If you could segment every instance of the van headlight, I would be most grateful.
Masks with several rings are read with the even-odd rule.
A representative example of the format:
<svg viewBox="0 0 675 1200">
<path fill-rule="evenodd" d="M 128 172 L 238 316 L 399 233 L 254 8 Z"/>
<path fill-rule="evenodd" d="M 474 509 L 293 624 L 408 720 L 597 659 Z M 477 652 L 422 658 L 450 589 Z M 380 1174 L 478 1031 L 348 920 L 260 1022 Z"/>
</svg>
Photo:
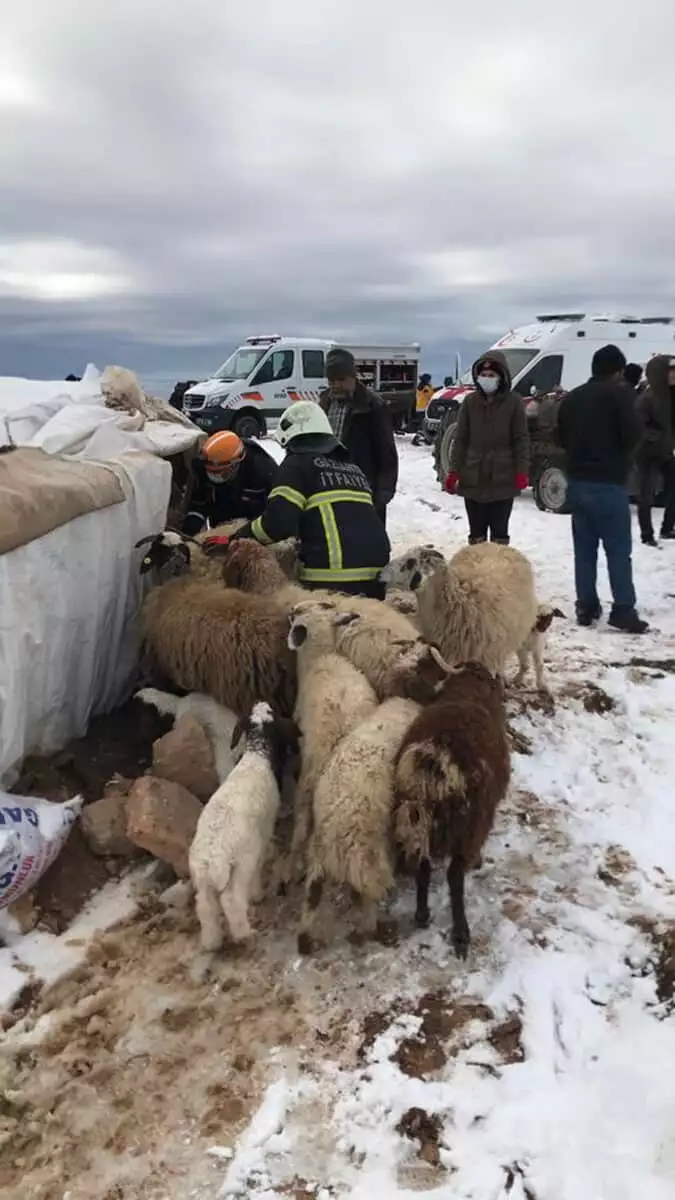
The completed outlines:
<svg viewBox="0 0 675 1200">
<path fill-rule="evenodd" d="M 220 406 L 226 407 L 227 405 L 229 394 L 227 393 L 213 395 L 207 398 L 205 405 L 208 408 L 212 408 Z"/>
</svg>

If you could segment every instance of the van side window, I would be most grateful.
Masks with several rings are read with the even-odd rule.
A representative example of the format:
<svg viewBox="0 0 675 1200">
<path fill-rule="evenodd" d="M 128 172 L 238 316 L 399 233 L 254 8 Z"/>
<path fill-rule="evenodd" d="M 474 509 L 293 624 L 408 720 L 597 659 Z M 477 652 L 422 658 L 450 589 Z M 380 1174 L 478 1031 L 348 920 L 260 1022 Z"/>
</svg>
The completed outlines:
<svg viewBox="0 0 675 1200">
<path fill-rule="evenodd" d="M 251 382 L 251 386 L 257 386 L 290 378 L 293 374 L 294 356 L 294 350 L 283 349 L 273 352 L 265 361 Z"/>
<path fill-rule="evenodd" d="M 325 374 L 324 357 L 324 352 L 321 350 L 302 350 L 302 365 L 304 378 L 309 379 L 323 379 Z"/>
<path fill-rule="evenodd" d="M 533 387 L 538 393 L 545 393 L 559 387 L 562 375 L 563 361 L 563 355 L 549 355 L 538 361 L 523 377 L 515 386 L 515 390 L 525 399 L 531 395 Z"/>
</svg>

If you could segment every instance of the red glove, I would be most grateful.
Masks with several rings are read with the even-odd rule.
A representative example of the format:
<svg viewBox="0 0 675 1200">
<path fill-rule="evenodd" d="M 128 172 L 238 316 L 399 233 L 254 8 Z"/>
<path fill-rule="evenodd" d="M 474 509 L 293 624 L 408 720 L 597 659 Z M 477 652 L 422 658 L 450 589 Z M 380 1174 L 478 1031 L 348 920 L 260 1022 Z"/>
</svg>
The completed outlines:
<svg viewBox="0 0 675 1200">
<path fill-rule="evenodd" d="M 515 479 L 516 489 L 520 492 L 526 489 L 529 485 L 529 477 L 525 474 L 517 474 Z"/>
<path fill-rule="evenodd" d="M 224 549 L 229 545 L 230 537 L 223 535 L 217 535 L 206 539 L 202 543 L 202 548 L 207 556 L 214 553 L 218 554 L 218 551 Z"/>
<path fill-rule="evenodd" d="M 449 472 L 446 478 L 444 486 L 444 490 L 448 493 L 452 494 L 456 491 L 459 480 L 459 474 L 454 472 Z"/>
</svg>

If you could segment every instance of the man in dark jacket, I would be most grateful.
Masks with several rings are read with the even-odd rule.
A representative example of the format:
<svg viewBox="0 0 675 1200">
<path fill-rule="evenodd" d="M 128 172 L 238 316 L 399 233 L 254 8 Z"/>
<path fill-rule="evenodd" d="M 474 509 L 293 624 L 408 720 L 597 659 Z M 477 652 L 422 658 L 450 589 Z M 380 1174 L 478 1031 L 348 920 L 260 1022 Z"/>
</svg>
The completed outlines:
<svg viewBox="0 0 675 1200">
<path fill-rule="evenodd" d="M 651 359 L 646 367 L 647 389 L 637 398 L 637 409 L 642 425 L 642 435 L 636 454 L 639 477 L 639 493 L 638 515 L 643 543 L 650 546 L 657 546 L 652 523 L 652 507 L 656 493 L 663 484 L 665 505 L 660 536 L 664 539 L 675 539 L 675 386 L 675 357 L 660 355 Z"/>
<path fill-rule="evenodd" d="M 233 538 L 252 537 L 264 545 L 295 538 L 299 541 L 299 582 L 311 589 L 319 588 L 384 600 L 384 587 L 378 580 L 379 573 L 390 559 L 390 543 L 383 523 L 376 513 L 368 480 L 333 433 L 327 416 L 314 401 L 299 401 L 290 405 L 281 418 L 274 437 L 288 451 L 262 516 L 235 532 Z"/>
<path fill-rule="evenodd" d="M 275 483 L 279 465 L 262 447 L 253 441 L 240 439 L 234 432 L 225 429 L 210 436 L 203 445 L 200 457 L 194 460 L 192 486 L 188 512 L 183 522 L 182 531 L 193 537 L 202 530 L 207 521 L 212 526 L 238 518 L 253 519 L 264 511 L 269 494 Z"/>
<path fill-rule="evenodd" d="M 326 376 L 330 386 L 321 395 L 320 406 L 328 416 L 334 435 L 347 449 L 350 460 L 361 468 L 371 487 L 375 508 L 382 521 L 386 526 L 386 508 L 395 494 L 398 475 L 398 458 L 390 416 L 384 403 L 379 396 L 357 380 L 355 359 L 348 350 L 333 347 L 326 356 Z"/>
<path fill-rule="evenodd" d="M 450 458 L 450 470 L 445 482 L 445 490 L 451 493 L 457 491 L 464 497 L 469 525 L 469 544 L 485 542 L 489 535 L 492 541 L 506 546 L 509 542 L 509 524 L 514 498 L 528 486 L 529 442 L 524 404 L 520 395 L 511 390 L 511 376 L 506 359 L 500 351 L 489 351 L 476 360 L 472 369 L 475 390 L 466 396 L 460 406 Z"/>
<path fill-rule="evenodd" d="M 636 634 L 645 632 L 649 626 L 636 614 L 631 557 L 631 516 L 627 482 L 633 452 L 638 441 L 640 429 L 633 393 L 624 381 L 625 357 L 617 347 L 609 345 L 597 350 L 592 361 L 592 377 L 587 383 L 570 391 L 562 400 L 558 415 L 558 438 L 565 452 L 568 480 L 568 498 L 571 509 L 574 550 L 577 618 L 580 625 L 589 626 L 600 617 L 602 612 L 596 589 L 598 548 L 601 541 L 606 555 L 613 602 L 609 622 L 614 628 Z"/>
</svg>

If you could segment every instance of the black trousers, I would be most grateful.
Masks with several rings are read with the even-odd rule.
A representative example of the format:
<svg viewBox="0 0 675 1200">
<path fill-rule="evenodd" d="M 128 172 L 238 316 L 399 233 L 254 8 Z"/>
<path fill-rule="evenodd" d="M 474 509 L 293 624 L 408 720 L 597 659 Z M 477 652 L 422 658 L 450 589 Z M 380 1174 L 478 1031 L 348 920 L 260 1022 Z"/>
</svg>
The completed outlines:
<svg viewBox="0 0 675 1200">
<path fill-rule="evenodd" d="M 465 505 L 469 526 L 469 544 L 475 544 L 487 541 L 489 536 L 491 541 L 503 544 L 509 544 L 509 523 L 513 505 L 513 499 L 487 502 L 481 502 L 465 497 Z"/>
<path fill-rule="evenodd" d="M 675 463 L 672 459 L 656 465 L 649 461 L 640 464 L 640 494 L 637 511 L 642 541 L 650 542 L 654 540 L 654 532 L 652 518 L 653 499 L 655 488 L 655 473 L 660 472 L 663 481 L 664 499 L 664 508 L 661 526 L 661 534 L 671 534 L 675 527 Z"/>
</svg>

